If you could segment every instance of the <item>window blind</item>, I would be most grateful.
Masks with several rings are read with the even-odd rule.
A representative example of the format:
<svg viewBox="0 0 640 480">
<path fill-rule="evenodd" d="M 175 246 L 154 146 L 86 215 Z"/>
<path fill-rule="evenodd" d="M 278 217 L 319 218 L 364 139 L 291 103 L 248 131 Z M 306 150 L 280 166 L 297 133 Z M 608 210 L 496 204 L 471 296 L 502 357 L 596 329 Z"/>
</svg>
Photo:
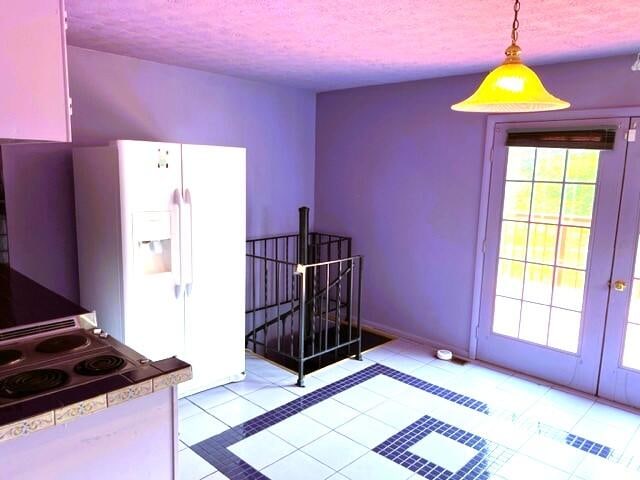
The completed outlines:
<svg viewBox="0 0 640 480">
<path fill-rule="evenodd" d="M 508 131 L 506 145 L 509 146 L 530 147 L 553 148 L 592 149 L 601 150 L 612 150 L 614 146 L 615 134 L 616 132 L 614 128 L 600 128 L 602 129 L 578 130 L 531 131 Z"/>
</svg>

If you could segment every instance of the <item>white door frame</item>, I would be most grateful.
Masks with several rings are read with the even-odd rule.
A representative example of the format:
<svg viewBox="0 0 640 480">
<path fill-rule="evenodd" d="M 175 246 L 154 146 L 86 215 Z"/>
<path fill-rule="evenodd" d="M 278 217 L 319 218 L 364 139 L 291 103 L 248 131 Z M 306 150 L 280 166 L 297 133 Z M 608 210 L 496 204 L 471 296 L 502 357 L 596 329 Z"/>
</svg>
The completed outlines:
<svg viewBox="0 0 640 480">
<path fill-rule="evenodd" d="M 473 295 L 471 322 L 470 326 L 469 359 L 476 359 L 480 318 L 482 281 L 484 268 L 485 246 L 489 208 L 489 196 L 492 167 L 492 159 L 494 147 L 494 133 L 497 124 L 505 123 L 557 121 L 566 120 L 593 120 L 617 117 L 640 117 L 640 105 L 630 107 L 610 108 L 517 114 L 488 115 L 486 123 L 481 195 L 479 208 Z"/>
</svg>

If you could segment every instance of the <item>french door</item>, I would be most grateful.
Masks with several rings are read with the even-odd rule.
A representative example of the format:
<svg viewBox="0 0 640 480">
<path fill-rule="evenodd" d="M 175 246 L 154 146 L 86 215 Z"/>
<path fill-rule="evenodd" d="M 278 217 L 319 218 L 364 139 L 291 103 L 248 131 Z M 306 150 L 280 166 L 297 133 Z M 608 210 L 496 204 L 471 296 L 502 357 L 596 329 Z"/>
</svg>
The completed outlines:
<svg viewBox="0 0 640 480">
<path fill-rule="evenodd" d="M 627 142 L 626 133 L 637 120 L 624 117 L 582 121 L 515 124 L 497 124 L 494 135 L 478 330 L 477 358 L 560 384 L 636 406 L 640 405 L 640 257 L 638 237 L 640 232 L 640 150 L 637 143 Z M 577 142 L 578 147 L 545 141 L 514 146 L 515 132 L 542 131 L 596 131 L 608 131 L 609 141 L 605 148 Z"/>
<path fill-rule="evenodd" d="M 603 397 L 640 408 L 640 141 L 635 141 L 628 144 L 626 165 L 621 203 L 610 294 L 599 385 L 599 394 Z M 640 127 L 640 118 L 631 118 L 631 132 L 638 132 Z"/>
</svg>

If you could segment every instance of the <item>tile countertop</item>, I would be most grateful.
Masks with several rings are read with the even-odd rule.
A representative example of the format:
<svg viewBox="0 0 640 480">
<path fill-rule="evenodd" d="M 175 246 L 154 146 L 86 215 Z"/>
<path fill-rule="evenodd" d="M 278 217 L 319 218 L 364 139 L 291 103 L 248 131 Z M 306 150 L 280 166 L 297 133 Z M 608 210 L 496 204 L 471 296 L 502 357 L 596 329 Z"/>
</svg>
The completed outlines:
<svg viewBox="0 0 640 480">
<path fill-rule="evenodd" d="M 171 387 L 188 380 L 192 378 L 191 365 L 173 357 L 139 367 L 135 370 L 107 377 L 96 381 L 43 395 L 0 408 L 0 442 L 28 434 L 41 429 L 68 422 L 75 419 L 163 389 Z"/>
</svg>

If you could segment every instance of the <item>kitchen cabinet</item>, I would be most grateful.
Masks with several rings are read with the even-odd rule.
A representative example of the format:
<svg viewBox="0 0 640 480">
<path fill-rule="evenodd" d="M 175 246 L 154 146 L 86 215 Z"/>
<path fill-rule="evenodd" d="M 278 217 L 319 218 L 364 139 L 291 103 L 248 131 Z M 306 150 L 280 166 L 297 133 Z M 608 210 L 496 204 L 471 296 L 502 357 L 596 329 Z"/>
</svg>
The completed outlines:
<svg viewBox="0 0 640 480">
<path fill-rule="evenodd" d="M 26 0 L 14 1 L 2 0 L 0 21 L 0 142 L 29 141 L 50 141 L 71 142 L 70 111 L 70 101 L 68 93 L 65 12 L 63 0 Z"/>
<path fill-rule="evenodd" d="M 15 424 L 12 429 L 0 428 L 0 439 L 5 434 L 4 441 L 0 442 L 0 457 L 2 461 L 2 478 L 14 480 L 54 479 L 75 480 L 139 480 L 143 479 L 164 480 L 174 480 L 178 478 L 177 465 L 177 408 L 176 387 L 170 387 L 105 408 L 99 396 L 71 406 L 60 408 L 57 412 L 68 410 L 74 412 L 71 418 L 59 424 L 53 421 L 53 411 L 31 417 Z M 20 434 L 23 429 L 33 429 L 27 434 Z M 122 395 L 119 390 L 108 395 Z"/>
</svg>

